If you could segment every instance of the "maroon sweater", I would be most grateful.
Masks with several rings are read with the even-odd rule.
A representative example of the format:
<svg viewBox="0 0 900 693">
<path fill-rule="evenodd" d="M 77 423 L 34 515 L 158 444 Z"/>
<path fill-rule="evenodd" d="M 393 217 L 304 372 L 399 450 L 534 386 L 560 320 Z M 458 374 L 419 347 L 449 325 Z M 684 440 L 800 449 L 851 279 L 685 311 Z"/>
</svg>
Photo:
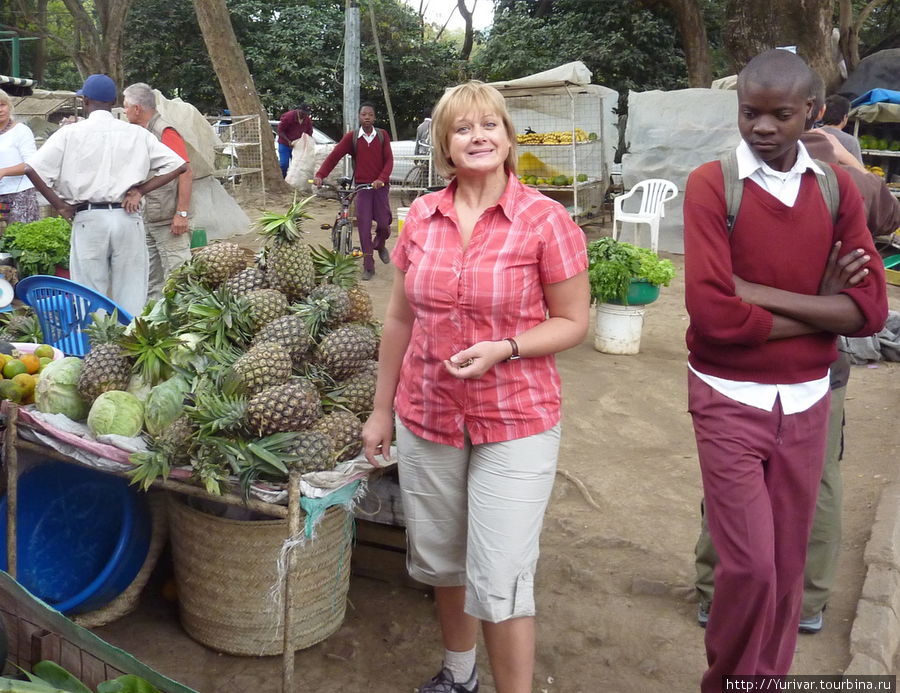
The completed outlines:
<svg viewBox="0 0 900 693">
<path fill-rule="evenodd" d="M 369 144 L 363 137 L 358 137 L 356 145 L 357 149 L 356 154 L 355 181 L 358 185 L 371 183 L 377 179 L 388 185 L 393 166 L 393 160 L 389 137 L 386 131 L 377 129 L 382 133 L 383 142 L 376 136 Z M 358 136 L 359 128 L 353 131 L 346 133 L 323 162 L 314 176 L 325 179 L 342 157 L 352 153 L 352 140 Z"/>
<path fill-rule="evenodd" d="M 701 373 L 733 380 L 778 384 L 806 382 L 823 377 L 836 357 L 835 336 L 826 332 L 768 341 L 774 316 L 764 308 L 743 302 L 735 293 L 733 273 L 747 281 L 815 296 L 834 240 L 842 240 L 842 253 L 861 247 L 873 258 L 868 276 L 857 285 L 842 292 L 856 302 L 866 322 L 854 336 L 872 335 L 882 328 L 888 311 L 883 268 L 866 226 L 862 199 L 846 172 L 833 165 L 839 184 L 841 203 L 834 226 L 812 170 L 804 173 L 797 201 L 789 208 L 749 179 L 745 184 L 741 207 L 730 239 L 727 230 L 722 172 L 718 161 L 701 165 L 689 176 L 684 200 L 685 298 L 691 322 L 686 335 L 690 364 Z"/>
</svg>

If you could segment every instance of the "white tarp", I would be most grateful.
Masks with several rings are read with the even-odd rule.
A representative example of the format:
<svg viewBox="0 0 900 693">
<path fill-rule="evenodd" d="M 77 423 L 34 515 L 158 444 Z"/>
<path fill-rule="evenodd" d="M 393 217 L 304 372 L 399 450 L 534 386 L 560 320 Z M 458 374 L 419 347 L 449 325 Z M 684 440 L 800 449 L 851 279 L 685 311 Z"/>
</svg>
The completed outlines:
<svg viewBox="0 0 900 693">
<path fill-rule="evenodd" d="M 512 80 L 490 83 L 502 91 L 508 88 L 516 88 L 529 89 L 552 86 L 561 86 L 566 84 L 583 85 L 590 85 L 592 73 L 582 61 L 573 61 L 539 73 Z"/>
<path fill-rule="evenodd" d="M 625 136 L 627 152 L 622 159 L 623 184 L 626 191 L 642 180 L 650 178 L 662 178 L 675 182 L 680 192 L 678 197 L 666 204 L 660 232 L 660 248 L 675 252 L 683 252 L 682 216 L 681 209 L 685 184 L 691 171 L 701 164 L 718 158 L 738 144 L 740 136 L 737 126 L 737 92 L 732 90 L 696 88 L 672 91 L 629 92 L 628 119 Z M 629 231 L 624 240 L 629 240 Z"/>
</svg>

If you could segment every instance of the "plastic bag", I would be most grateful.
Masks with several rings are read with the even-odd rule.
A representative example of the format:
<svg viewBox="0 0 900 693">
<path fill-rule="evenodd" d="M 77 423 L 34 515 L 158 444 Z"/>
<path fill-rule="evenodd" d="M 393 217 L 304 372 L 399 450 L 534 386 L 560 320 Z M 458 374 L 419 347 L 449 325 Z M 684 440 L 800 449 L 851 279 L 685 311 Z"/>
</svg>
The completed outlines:
<svg viewBox="0 0 900 693">
<path fill-rule="evenodd" d="M 315 142 L 311 136 L 305 133 L 293 144 L 293 152 L 285 180 L 289 185 L 303 192 L 309 192 L 311 187 L 309 181 L 313 175 L 315 163 Z"/>
</svg>

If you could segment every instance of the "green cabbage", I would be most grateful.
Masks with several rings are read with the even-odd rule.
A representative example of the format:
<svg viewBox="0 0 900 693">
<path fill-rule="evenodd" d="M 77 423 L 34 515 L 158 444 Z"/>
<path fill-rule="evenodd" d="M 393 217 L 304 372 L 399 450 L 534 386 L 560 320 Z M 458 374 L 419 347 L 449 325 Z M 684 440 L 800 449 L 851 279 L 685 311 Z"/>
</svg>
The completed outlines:
<svg viewBox="0 0 900 693">
<path fill-rule="evenodd" d="M 116 390 L 112 390 L 101 394 L 95 400 L 90 409 L 87 419 L 87 424 L 92 433 L 96 436 L 108 434 L 117 434 L 122 436 L 131 437 L 138 435 L 142 431 L 144 409 L 143 405 L 135 396 L 128 392 Z"/>
<path fill-rule="evenodd" d="M 153 387 L 146 401 L 144 417 L 146 430 L 154 437 L 158 436 L 184 412 L 183 400 L 185 395 L 190 389 L 190 384 L 184 376 L 177 375 Z"/>
<path fill-rule="evenodd" d="M 83 420 L 88 412 L 88 405 L 79 394 L 77 385 L 83 361 L 79 358 L 75 357 L 67 357 L 48 364 L 41 372 L 35 391 L 35 403 L 38 410 L 45 413 L 62 414 L 75 421 Z"/>
</svg>

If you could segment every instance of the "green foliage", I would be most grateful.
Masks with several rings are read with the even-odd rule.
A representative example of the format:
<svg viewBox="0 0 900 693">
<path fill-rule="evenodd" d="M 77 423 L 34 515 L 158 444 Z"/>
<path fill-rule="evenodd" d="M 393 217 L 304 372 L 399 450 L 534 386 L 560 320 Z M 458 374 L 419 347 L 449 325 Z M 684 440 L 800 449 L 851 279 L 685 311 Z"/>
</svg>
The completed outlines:
<svg viewBox="0 0 900 693">
<path fill-rule="evenodd" d="M 51 661 L 45 660 L 36 663 L 32 668 L 33 673 L 25 672 L 30 681 L 18 681 L 0 676 L 0 691 L 8 691 L 12 693 L 91 693 L 91 690 L 73 675 L 62 667 Z M 97 693 L 161 693 L 158 688 L 139 676 L 128 674 L 98 684 Z"/>
<path fill-rule="evenodd" d="M 33 222 L 27 223 L 18 222 L 9 225 L 0 241 L 0 251 L 11 253 L 16 263 L 21 278 L 36 274 L 54 274 L 57 264 L 68 268 L 70 235 L 71 226 L 65 219 L 58 217 L 50 217 Z"/>
<path fill-rule="evenodd" d="M 609 237 L 604 237 L 588 244 L 589 278 L 592 301 L 605 302 L 612 299 L 624 302 L 630 282 L 634 279 L 643 279 L 654 285 L 667 286 L 674 277 L 675 271 L 671 261 L 659 258 L 657 254 L 648 249 L 617 241 Z"/>
</svg>

